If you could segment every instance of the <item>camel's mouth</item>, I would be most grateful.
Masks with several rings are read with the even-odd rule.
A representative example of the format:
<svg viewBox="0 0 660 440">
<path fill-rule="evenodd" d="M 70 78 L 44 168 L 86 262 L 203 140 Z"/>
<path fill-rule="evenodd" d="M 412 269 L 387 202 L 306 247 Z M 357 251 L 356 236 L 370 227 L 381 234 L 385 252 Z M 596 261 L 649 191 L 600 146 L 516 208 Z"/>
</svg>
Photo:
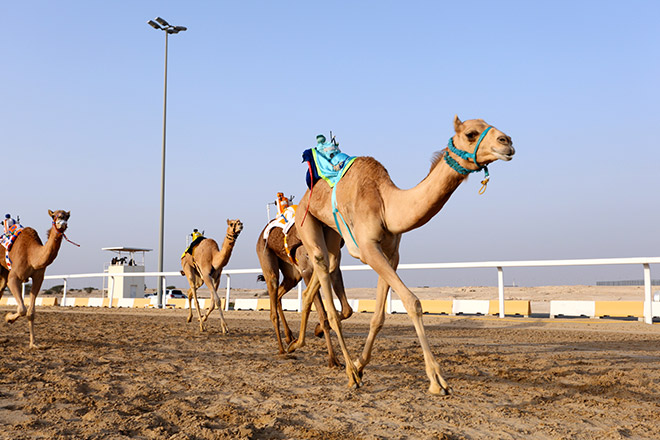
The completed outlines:
<svg viewBox="0 0 660 440">
<path fill-rule="evenodd" d="M 515 153 L 515 150 L 511 147 L 507 149 L 509 151 L 497 151 L 493 150 L 493 153 L 497 159 L 505 161 L 511 161 Z"/>
<path fill-rule="evenodd" d="M 62 219 L 58 219 L 55 223 L 56 228 L 60 231 L 62 231 L 66 230 L 67 226 L 67 221 Z"/>
</svg>

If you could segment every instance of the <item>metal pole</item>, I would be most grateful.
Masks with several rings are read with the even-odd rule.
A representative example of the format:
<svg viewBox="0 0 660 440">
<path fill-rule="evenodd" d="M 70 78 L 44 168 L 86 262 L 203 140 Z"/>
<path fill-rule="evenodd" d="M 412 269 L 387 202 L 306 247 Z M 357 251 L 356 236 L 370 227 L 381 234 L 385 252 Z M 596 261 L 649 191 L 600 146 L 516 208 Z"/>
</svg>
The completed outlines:
<svg viewBox="0 0 660 440">
<path fill-rule="evenodd" d="M 164 215 L 165 193 L 165 174 L 166 152 L 166 120 L 167 98 L 167 76 L 168 54 L 168 37 L 169 33 L 165 32 L 166 39 L 165 44 L 165 57 L 164 80 L 163 116 L 162 156 L 161 173 L 161 186 L 160 209 L 159 238 L 158 268 L 158 272 L 163 272 L 163 253 L 164 231 Z M 159 275 L 157 286 L 157 301 L 162 307 L 163 301 L 163 292 L 162 285 L 163 277 Z"/>
</svg>

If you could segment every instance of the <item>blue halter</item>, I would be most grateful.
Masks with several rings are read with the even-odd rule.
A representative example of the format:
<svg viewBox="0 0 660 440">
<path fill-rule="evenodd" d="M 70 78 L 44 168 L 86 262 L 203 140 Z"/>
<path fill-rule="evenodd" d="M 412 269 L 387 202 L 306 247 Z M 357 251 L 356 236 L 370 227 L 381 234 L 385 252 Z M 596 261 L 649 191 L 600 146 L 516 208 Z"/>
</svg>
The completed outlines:
<svg viewBox="0 0 660 440">
<path fill-rule="evenodd" d="M 463 167 L 446 152 L 445 151 L 444 160 L 449 166 L 460 174 L 467 175 L 474 172 L 478 172 L 484 170 L 485 174 L 485 178 L 482 182 L 482 189 L 478 192 L 482 195 L 485 190 L 489 177 L 488 169 L 486 165 L 479 165 L 476 158 L 478 149 L 482 141 L 492 126 L 488 126 L 481 134 L 478 139 L 473 154 L 459 149 L 454 146 L 452 137 L 448 140 L 448 147 L 449 151 L 466 160 L 472 160 L 478 168 L 474 170 L 470 170 Z"/>
</svg>

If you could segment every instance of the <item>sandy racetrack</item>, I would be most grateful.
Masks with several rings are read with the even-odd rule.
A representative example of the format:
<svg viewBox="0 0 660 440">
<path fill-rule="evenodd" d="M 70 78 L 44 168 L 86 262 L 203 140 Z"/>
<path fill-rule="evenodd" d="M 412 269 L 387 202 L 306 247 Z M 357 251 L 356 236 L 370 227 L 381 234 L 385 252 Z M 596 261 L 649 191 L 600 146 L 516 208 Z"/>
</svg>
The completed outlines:
<svg viewBox="0 0 660 440">
<path fill-rule="evenodd" d="M 360 390 L 348 389 L 344 370 L 327 368 L 324 341 L 310 336 L 307 346 L 292 355 L 278 356 L 268 312 L 227 312 L 230 335 L 220 335 L 218 315 L 211 317 L 208 333 L 200 334 L 196 323 L 185 324 L 186 310 L 71 309 L 39 307 L 36 325 L 37 343 L 51 348 L 29 352 L 26 320 L 0 325 L 0 430 L 1 439 L 157 439 L 333 439 L 526 438 L 543 439 L 582 438 L 589 439 L 658 438 L 660 434 L 660 326 L 636 322 L 607 320 L 547 320 L 543 319 L 425 316 L 424 321 L 434 351 L 455 393 L 451 398 L 428 395 L 421 349 L 407 315 L 388 316 Z M 343 324 L 351 352 L 357 354 L 367 334 L 370 314 L 357 314 Z M 299 315 L 289 313 L 295 329 Z"/>
</svg>

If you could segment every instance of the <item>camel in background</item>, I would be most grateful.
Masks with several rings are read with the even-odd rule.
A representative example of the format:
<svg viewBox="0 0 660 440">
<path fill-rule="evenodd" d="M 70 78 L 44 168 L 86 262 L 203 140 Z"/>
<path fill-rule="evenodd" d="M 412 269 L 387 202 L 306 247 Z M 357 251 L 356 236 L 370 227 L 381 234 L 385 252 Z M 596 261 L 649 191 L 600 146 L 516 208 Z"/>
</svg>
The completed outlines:
<svg viewBox="0 0 660 440">
<path fill-rule="evenodd" d="M 188 293 L 189 313 L 186 322 L 192 321 L 192 304 L 193 298 L 196 306 L 201 331 L 205 331 L 205 323 L 212 311 L 217 308 L 220 314 L 222 334 L 227 334 L 228 328 L 222 310 L 221 300 L 217 292 L 219 286 L 222 270 L 228 263 L 236 241 L 243 228 L 241 220 L 227 220 L 226 236 L 220 250 L 216 241 L 207 237 L 192 249 L 192 254 L 186 253 L 181 260 L 182 269 L 181 273 L 186 276 L 190 286 Z M 210 289 L 212 303 L 202 318 L 196 290 L 204 284 Z"/>
<path fill-rule="evenodd" d="M 11 264 L 10 270 L 4 258 L 0 258 L 0 299 L 5 287 L 9 288 L 18 305 L 15 313 L 8 312 L 5 317 L 6 322 L 11 324 L 22 316 L 27 316 L 30 342 L 28 346 L 32 349 L 39 348 L 35 343 L 34 332 L 35 306 L 36 299 L 44 279 L 46 269 L 56 258 L 61 245 L 70 215 L 70 211 L 66 212 L 62 210 L 55 211 L 47 210 L 52 220 L 52 226 L 48 231 L 46 244 L 43 245 L 36 230 L 30 227 L 25 227 L 17 237 L 9 252 Z M 30 301 L 27 310 L 22 297 L 22 284 L 30 278 L 32 279 L 32 286 L 30 290 Z"/>
<path fill-rule="evenodd" d="M 294 287 L 303 279 L 309 288 L 312 277 L 313 266 L 301 242 L 294 224 L 285 236 L 282 228 L 276 227 L 269 232 L 267 242 L 263 237 L 266 226 L 259 235 L 256 246 L 256 251 L 267 287 L 270 300 L 270 316 L 276 335 L 280 354 L 285 353 L 279 326 L 281 320 L 287 345 L 291 343 L 293 339 L 292 333 L 287 323 L 282 307 L 282 297 Z M 319 294 L 320 285 L 315 277 L 315 284 L 310 287 L 314 290 L 313 299 L 320 319 L 315 333 L 320 337 L 321 331 L 325 335 L 328 353 L 328 363 L 329 367 L 340 366 L 334 351 L 330 335 L 330 328 L 325 310 Z M 346 298 L 341 273 L 338 268 L 331 274 L 335 291 L 342 305 L 341 319 L 346 319 L 352 315 L 353 311 Z M 278 284 L 280 271 L 283 277 L 282 282 Z"/>
<path fill-rule="evenodd" d="M 361 387 L 364 367 L 370 362 L 374 340 L 384 323 L 386 299 L 389 286 L 397 293 L 413 323 L 424 355 L 426 373 L 430 381 L 429 392 L 433 394 L 451 394 L 451 389 L 441 375 L 440 368 L 431 351 L 422 321 L 422 310 L 420 301 L 405 285 L 396 273 L 399 260 L 399 247 L 402 234 L 422 226 L 440 211 L 453 193 L 471 172 L 479 171 L 495 160 L 510 161 L 515 153 L 510 137 L 480 119 L 462 121 L 456 116 L 454 120 L 455 135 L 450 139 L 448 148 L 435 155 L 428 175 L 417 186 L 404 191 L 395 186 L 385 168 L 372 157 L 358 157 L 335 187 L 336 208 L 343 220 L 337 223 L 333 215 L 333 189 L 323 181 L 316 182 L 312 196 L 307 190 L 298 206 L 309 206 L 309 217 L 297 229 L 314 265 L 314 277 L 318 276 L 330 324 L 337 334 L 346 365 L 349 386 Z M 339 319 L 332 300 L 332 281 L 329 275 L 338 265 L 341 236 L 348 237 L 346 243 L 349 253 L 372 267 L 379 275 L 376 297 L 376 309 L 370 324 L 370 329 L 361 356 L 353 362 L 346 347 Z M 305 290 L 299 340 L 289 346 L 289 352 L 304 344 L 304 328 L 311 303 L 311 293 Z M 487 237 L 488 229 L 481 231 L 462 231 Z"/>
</svg>

